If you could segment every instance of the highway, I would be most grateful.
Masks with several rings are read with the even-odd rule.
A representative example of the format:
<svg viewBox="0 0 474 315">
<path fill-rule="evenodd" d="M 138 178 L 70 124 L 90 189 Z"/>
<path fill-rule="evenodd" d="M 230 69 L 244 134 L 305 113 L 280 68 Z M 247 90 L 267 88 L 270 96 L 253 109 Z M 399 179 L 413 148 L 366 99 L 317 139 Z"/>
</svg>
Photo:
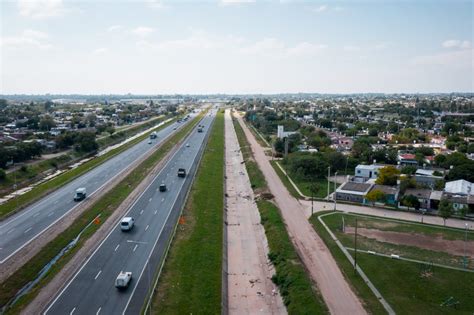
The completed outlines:
<svg viewBox="0 0 474 315">
<path fill-rule="evenodd" d="M 75 190 L 80 187 L 85 187 L 87 190 L 87 197 L 91 196 L 117 176 L 135 161 L 161 143 L 169 136 L 185 124 L 175 122 L 159 131 L 157 139 L 152 140 L 152 144 L 148 144 L 149 140 L 147 139 L 140 142 L 103 163 L 77 178 L 14 215 L 1 222 L 0 223 L 0 266 L 12 256 L 58 221 L 76 208 L 81 203 L 73 201 Z M 196 115 L 194 113 L 188 121 L 188 122 Z"/>
<path fill-rule="evenodd" d="M 46 309 L 45 314 L 139 314 L 147 294 L 152 284 L 152 279 L 164 256 L 175 226 L 189 190 L 206 142 L 213 121 L 215 117 L 215 110 L 211 110 L 202 120 L 200 124 L 205 126 L 202 132 L 198 132 L 196 127 L 181 146 L 127 211 L 126 215 L 135 218 L 135 226 L 130 232 L 123 232 L 117 224 L 75 275 L 72 279 Z M 114 286 L 115 280 L 120 271 L 129 271 L 133 273 L 132 281 L 126 290 L 119 290 Z M 185 178 L 177 177 L 177 168 L 185 168 L 188 172 Z M 166 183 L 168 191 L 160 192 L 158 188 L 161 183 Z"/>
</svg>

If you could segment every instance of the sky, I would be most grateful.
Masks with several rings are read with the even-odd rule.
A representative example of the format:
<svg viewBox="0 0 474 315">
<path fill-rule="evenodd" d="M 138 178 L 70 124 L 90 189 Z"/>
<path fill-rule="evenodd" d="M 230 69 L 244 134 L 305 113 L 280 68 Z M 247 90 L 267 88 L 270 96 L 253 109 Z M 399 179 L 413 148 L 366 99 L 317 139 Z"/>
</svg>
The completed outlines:
<svg viewBox="0 0 474 315">
<path fill-rule="evenodd" d="M 454 0 L 392 1 L 307 1 L 285 0 L 144 1 L 90 0 L 77 1 L 59 0 L 0 0 L 0 94 L 206 94 L 222 93 L 233 94 L 262 93 L 359 93 L 370 92 L 395 93 L 474 92 L 474 43 L 473 26 L 474 2 Z"/>
</svg>

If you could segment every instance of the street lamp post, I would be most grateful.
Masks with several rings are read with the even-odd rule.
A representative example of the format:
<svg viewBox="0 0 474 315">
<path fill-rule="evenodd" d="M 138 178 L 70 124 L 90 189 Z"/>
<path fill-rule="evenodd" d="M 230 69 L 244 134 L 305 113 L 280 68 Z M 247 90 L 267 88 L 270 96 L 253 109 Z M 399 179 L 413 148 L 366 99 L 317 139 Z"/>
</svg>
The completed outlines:
<svg viewBox="0 0 474 315">
<path fill-rule="evenodd" d="M 329 180 L 330 174 L 330 166 L 328 166 L 328 175 L 327 179 L 328 183 L 327 194 L 327 199 L 329 202 L 330 188 L 330 184 Z"/>
<path fill-rule="evenodd" d="M 464 249 L 464 263 L 463 263 L 465 270 L 467 267 L 467 262 L 466 249 L 467 237 L 468 227 L 468 223 L 465 223 L 465 232 Z"/>
<path fill-rule="evenodd" d="M 336 170 L 335 174 L 334 189 L 333 197 L 334 199 L 334 211 L 336 211 L 337 201 L 336 191 L 337 177 L 338 172 Z"/>
</svg>

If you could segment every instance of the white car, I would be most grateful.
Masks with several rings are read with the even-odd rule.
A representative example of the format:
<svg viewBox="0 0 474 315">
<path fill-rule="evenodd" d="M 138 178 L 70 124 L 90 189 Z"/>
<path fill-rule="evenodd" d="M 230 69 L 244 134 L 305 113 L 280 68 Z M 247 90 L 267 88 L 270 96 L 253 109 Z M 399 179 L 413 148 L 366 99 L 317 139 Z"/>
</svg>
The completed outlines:
<svg viewBox="0 0 474 315">
<path fill-rule="evenodd" d="M 120 227 L 122 231 L 128 231 L 132 229 L 134 225 L 134 219 L 131 217 L 125 217 L 121 220 Z"/>
<path fill-rule="evenodd" d="M 188 143 L 187 142 L 186 147 L 190 147 L 190 144 Z"/>
<path fill-rule="evenodd" d="M 121 271 L 118 275 L 115 281 L 115 287 L 120 289 L 125 288 L 127 288 L 132 278 L 132 272 L 125 272 Z"/>
<path fill-rule="evenodd" d="M 149 139 L 148 144 L 152 144 L 152 141 L 150 140 Z"/>
</svg>

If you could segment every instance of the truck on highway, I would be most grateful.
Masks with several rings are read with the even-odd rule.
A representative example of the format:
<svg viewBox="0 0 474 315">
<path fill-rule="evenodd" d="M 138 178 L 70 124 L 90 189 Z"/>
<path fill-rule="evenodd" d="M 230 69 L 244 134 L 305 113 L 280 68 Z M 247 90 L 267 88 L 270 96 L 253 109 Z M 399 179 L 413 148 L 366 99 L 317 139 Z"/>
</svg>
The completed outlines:
<svg viewBox="0 0 474 315">
<path fill-rule="evenodd" d="M 150 139 L 156 139 L 157 137 L 158 136 L 156 131 L 152 132 L 150 135 Z"/>
<path fill-rule="evenodd" d="M 186 170 L 183 168 L 179 168 L 177 173 L 178 177 L 185 177 L 186 175 Z"/>
<path fill-rule="evenodd" d="M 123 289 L 127 288 L 132 278 L 132 272 L 125 272 L 121 271 L 117 277 L 115 281 L 115 287 L 119 289 Z"/>
<path fill-rule="evenodd" d="M 77 189 L 76 188 L 74 199 L 74 201 L 80 201 L 86 198 L 86 188 L 82 187 Z"/>
</svg>

